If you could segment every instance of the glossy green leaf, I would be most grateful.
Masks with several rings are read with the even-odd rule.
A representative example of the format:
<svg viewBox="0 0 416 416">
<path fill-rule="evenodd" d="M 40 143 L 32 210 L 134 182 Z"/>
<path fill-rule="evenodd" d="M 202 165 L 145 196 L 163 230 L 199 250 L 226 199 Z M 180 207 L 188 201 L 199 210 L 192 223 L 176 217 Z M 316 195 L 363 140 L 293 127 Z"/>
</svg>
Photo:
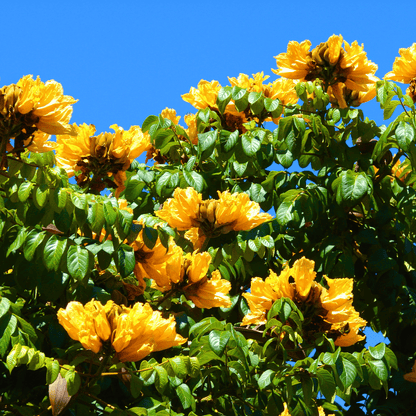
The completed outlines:
<svg viewBox="0 0 416 416">
<path fill-rule="evenodd" d="M 187 409 L 191 407 L 195 410 L 195 401 L 193 397 L 189 387 L 185 384 L 181 384 L 176 388 L 176 392 L 181 402 L 183 409 Z"/>
<path fill-rule="evenodd" d="M 209 337 L 209 344 L 211 349 L 220 357 L 223 353 L 232 334 L 228 331 L 222 331 L 214 330 L 210 332 Z"/>
<path fill-rule="evenodd" d="M 90 255 L 89 251 L 82 247 L 77 245 L 71 245 L 67 252 L 67 267 L 69 272 L 73 278 L 77 280 L 81 280 L 86 277 L 90 270 L 92 265 L 90 261 Z"/>
<path fill-rule="evenodd" d="M 134 269 L 136 263 L 135 258 L 134 251 L 132 247 L 125 244 L 121 244 L 117 252 L 118 268 L 120 274 L 123 278 L 126 277 L 132 273 Z"/>
<path fill-rule="evenodd" d="M 53 270 L 57 271 L 63 254 L 65 250 L 67 244 L 67 240 L 63 238 L 56 235 L 52 235 L 47 241 L 44 248 L 43 255 L 43 260 L 45 265 L 48 270 Z"/>
</svg>

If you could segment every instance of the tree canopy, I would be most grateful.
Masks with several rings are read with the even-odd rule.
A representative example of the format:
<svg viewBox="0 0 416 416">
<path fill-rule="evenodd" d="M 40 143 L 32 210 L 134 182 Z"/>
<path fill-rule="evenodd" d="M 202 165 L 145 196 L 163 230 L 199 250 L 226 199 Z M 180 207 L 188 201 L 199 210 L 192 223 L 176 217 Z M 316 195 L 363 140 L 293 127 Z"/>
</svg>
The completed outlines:
<svg viewBox="0 0 416 416">
<path fill-rule="evenodd" d="M 5 415 L 188 415 L 295 415 L 412 415 L 416 402 L 416 109 L 416 44 L 400 50 L 391 70 L 381 81 L 375 74 L 378 65 L 368 60 L 362 45 L 335 35 L 313 48 L 310 41 L 290 42 L 286 51 L 276 56 L 275 80 L 261 73 L 229 78 L 229 85 L 203 80 L 181 97 L 195 109 L 181 120 L 174 109 L 167 108 L 158 115 L 149 115 L 141 126 L 110 126 L 113 132 L 96 132 L 94 125 L 69 124 L 75 99 L 65 94 L 60 83 L 27 76 L 0 89 L 0 408 Z M 378 125 L 363 114 L 366 101 L 378 100 L 386 125 Z M 387 337 L 390 343 L 365 348 L 364 328 L 369 327 Z M 396 82 L 408 84 L 405 94 Z M 145 164 L 136 160 L 146 154 Z"/>
</svg>

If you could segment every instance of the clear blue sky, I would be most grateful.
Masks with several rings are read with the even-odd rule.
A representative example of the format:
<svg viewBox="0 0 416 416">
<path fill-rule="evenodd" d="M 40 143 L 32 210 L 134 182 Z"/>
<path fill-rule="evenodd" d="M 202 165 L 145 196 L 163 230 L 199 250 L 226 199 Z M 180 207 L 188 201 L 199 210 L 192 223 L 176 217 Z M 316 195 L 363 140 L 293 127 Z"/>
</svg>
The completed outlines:
<svg viewBox="0 0 416 416">
<path fill-rule="evenodd" d="M 79 100 L 74 106 L 72 122 L 94 124 L 98 132 L 109 131 L 109 126 L 115 123 L 127 129 L 132 125 L 140 125 L 149 114 L 158 114 L 166 107 L 175 108 L 180 116 L 194 111 L 193 107 L 180 98 L 202 79 L 217 80 L 223 85 L 227 85 L 227 76 L 237 77 L 240 72 L 250 74 L 262 71 L 273 81 L 277 77 L 270 70 L 276 67 L 273 56 L 285 51 L 290 40 L 311 40 L 313 46 L 325 41 L 333 34 L 341 34 L 350 43 L 355 40 L 364 44 L 368 58 L 379 65 L 377 76 L 381 78 L 391 69 L 399 48 L 411 46 L 416 39 L 412 15 L 415 1 L 399 1 L 395 10 L 393 2 L 374 1 L 322 2 L 298 1 L 168 1 L 149 2 L 135 1 L 24 1 L 17 2 L 9 1 L 2 5 L 2 29 L 0 77 L 1 85 L 15 83 L 25 74 L 39 75 L 43 81 L 54 79 L 63 85 L 65 93 Z M 374 100 L 362 107 L 368 117 L 382 124 L 382 113 Z"/>
</svg>

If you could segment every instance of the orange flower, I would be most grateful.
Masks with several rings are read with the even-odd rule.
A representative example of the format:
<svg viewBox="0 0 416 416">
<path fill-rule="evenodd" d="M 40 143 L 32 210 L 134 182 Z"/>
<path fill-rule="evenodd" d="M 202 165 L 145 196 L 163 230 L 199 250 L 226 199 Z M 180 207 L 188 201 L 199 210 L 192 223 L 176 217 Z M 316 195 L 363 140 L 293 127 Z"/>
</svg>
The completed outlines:
<svg viewBox="0 0 416 416">
<path fill-rule="evenodd" d="M 199 207 L 202 202 L 202 195 L 198 193 L 195 189 L 189 187 L 186 189 L 175 188 L 174 197 L 164 202 L 162 209 L 155 212 L 158 217 L 166 221 L 170 226 L 182 231 L 199 225 L 197 219 L 199 215 Z"/>
<path fill-rule="evenodd" d="M 259 73 L 253 74 L 253 78 L 250 78 L 247 74 L 240 73 L 238 78 L 233 77 L 233 78 L 228 77 L 229 80 L 232 86 L 237 86 L 246 89 L 250 92 L 262 92 L 264 87 L 262 82 L 266 80 L 270 77 L 264 75 L 263 71 Z"/>
<path fill-rule="evenodd" d="M 122 173 L 129 168 L 132 161 L 149 148 L 150 144 L 150 137 L 147 132 L 143 133 L 139 126 L 132 126 L 127 132 L 115 124 L 110 126 L 116 133 L 104 133 L 94 136 L 95 126 L 85 124 L 78 126 L 74 123 L 73 127 L 77 135 L 73 137 L 66 135 L 57 135 L 57 144 L 56 155 L 57 165 L 65 169 L 71 178 L 77 170 L 82 172 L 76 176 L 77 184 L 84 187 L 87 183 L 92 190 L 101 191 L 107 187 L 118 188 L 117 197 L 124 188 L 125 175 Z M 112 176 L 113 180 L 108 179 Z"/>
<path fill-rule="evenodd" d="M 366 338 L 359 334 L 360 329 L 366 326 L 367 322 L 361 318 L 352 305 L 353 296 L 352 291 L 353 279 L 331 279 L 325 276 L 329 288 L 327 289 L 315 282 L 314 262 L 303 257 L 294 263 L 293 268 L 285 267 L 279 276 L 271 270 L 268 278 L 264 281 L 258 277 L 252 278 L 250 293 L 243 294 L 247 301 L 251 312 L 243 318 L 242 325 L 255 324 L 259 325 L 267 323 L 267 313 L 271 308 L 274 301 L 283 297 L 291 299 L 302 309 L 304 305 L 313 305 L 314 309 L 306 307 L 308 313 L 314 310 L 321 319 L 320 327 L 323 332 L 331 331 L 338 334 L 335 340 L 335 344 L 341 346 L 349 346 Z M 316 333 L 316 325 L 314 329 Z"/>
<path fill-rule="evenodd" d="M 161 116 L 164 118 L 170 119 L 172 123 L 176 125 L 178 124 L 181 117 L 176 115 L 176 110 L 166 107 L 163 111 L 162 109 Z"/>
<path fill-rule="evenodd" d="M 231 194 L 227 191 L 223 192 L 218 192 L 219 200 L 202 200 L 202 196 L 190 187 L 186 189 L 177 188 L 174 193 L 174 197 L 167 200 L 163 205 L 162 209 L 154 213 L 167 222 L 170 226 L 182 231 L 191 229 L 194 227 L 200 227 L 200 231 L 206 236 L 213 237 L 233 231 L 250 230 L 267 221 L 271 220 L 272 216 L 266 213 L 260 213 L 260 207 L 258 203 L 250 200 L 247 194 L 243 193 L 237 193 Z"/>
<path fill-rule="evenodd" d="M 216 102 L 218 93 L 222 86 L 217 81 L 213 81 L 209 82 L 202 79 L 198 84 L 198 88 L 191 87 L 190 92 L 181 96 L 183 100 L 189 103 L 197 109 L 213 108 L 217 108 Z"/>
<path fill-rule="evenodd" d="M 149 304 L 136 303 L 132 308 L 117 305 L 112 301 L 108 301 L 104 307 L 99 301 L 91 301 L 84 306 L 78 302 L 70 302 L 65 309 L 58 310 L 58 320 L 68 333 L 72 339 L 80 341 L 84 348 L 89 349 L 96 353 L 100 351 L 103 341 L 110 340 L 119 360 L 123 362 L 128 361 L 139 361 L 153 351 L 158 351 L 170 348 L 184 343 L 186 339 L 177 334 L 175 321 L 173 317 L 164 320 L 159 311 L 153 311 Z"/>
<path fill-rule="evenodd" d="M 282 53 L 275 57 L 278 68 L 277 70 L 272 69 L 273 72 L 285 78 L 297 80 L 304 80 L 314 66 L 312 62 L 310 48 L 312 43 L 308 40 L 306 40 L 301 43 L 294 41 L 289 42 L 286 53 Z"/>
<path fill-rule="evenodd" d="M 342 48 L 343 39 L 341 35 L 332 35 L 327 42 L 322 43 L 309 52 L 311 44 L 308 40 L 300 43 L 290 41 L 287 52 L 275 57 L 278 69 L 272 71 L 286 78 L 303 81 L 323 80 L 326 92 L 331 86 L 331 94 L 335 97 L 339 107 L 344 108 L 350 105 L 343 94 L 344 87 L 352 92 L 362 92 L 366 94 L 352 100 L 356 105 L 374 98 L 373 88 L 378 78 L 374 75 L 377 69 L 377 65 L 368 60 L 363 48 L 355 40 L 351 45 L 344 40 L 344 48 Z"/>
<path fill-rule="evenodd" d="M 104 309 L 100 302 L 92 300 L 84 306 L 79 302 L 72 301 L 68 303 L 66 309 L 59 309 L 57 316 L 60 323 L 68 333 L 71 338 L 80 342 L 84 348 L 91 350 L 97 354 L 102 346 L 102 342 L 108 340 L 111 334 L 111 329 L 107 320 Z"/>
<path fill-rule="evenodd" d="M 397 81 L 404 83 L 410 83 L 416 76 L 416 43 L 414 43 L 408 48 L 403 48 L 399 49 L 400 57 L 396 57 L 393 66 L 393 70 L 387 73 L 384 78 L 388 80 L 392 80 Z"/>
<path fill-rule="evenodd" d="M 57 143 L 48 141 L 51 134 L 65 134 L 72 135 L 76 134 L 73 129 L 68 123 L 72 114 L 72 105 L 78 101 L 69 96 L 63 95 L 62 85 L 53 80 L 43 83 L 38 76 L 35 81 L 30 74 L 20 79 L 17 84 L 11 84 L 0 89 L 0 123 L 2 134 L 6 139 L 5 146 L 9 152 L 13 149 L 8 140 L 15 139 L 15 149 L 18 150 L 27 147 L 34 152 L 45 152 L 54 149 Z M 4 151 L 0 146 L 0 154 Z"/>
</svg>

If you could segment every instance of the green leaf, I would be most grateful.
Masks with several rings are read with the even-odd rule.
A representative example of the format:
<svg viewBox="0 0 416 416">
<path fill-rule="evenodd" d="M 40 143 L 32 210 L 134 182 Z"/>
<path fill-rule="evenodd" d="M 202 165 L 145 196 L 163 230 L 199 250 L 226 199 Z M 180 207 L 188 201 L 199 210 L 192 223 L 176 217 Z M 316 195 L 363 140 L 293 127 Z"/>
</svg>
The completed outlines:
<svg viewBox="0 0 416 416">
<path fill-rule="evenodd" d="M 126 184 L 125 194 L 125 198 L 130 201 L 135 201 L 138 197 L 143 189 L 145 185 L 145 182 L 141 180 L 141 178 L 136 175 L 131 177 L 130 177 Z"/>
<path fill-rule="evenodd" d="M 156 386 L 157 391 L 162 394 L 166 387 L 168 383 L 168 375 L 166 369 L 159 365 L 154 368 L 154 369 L 156 373 L 155 388 Z"/>
<path fill-rule="evenodd" d="M 109 227 L 113 226 L 117 218 L 117 213 L 115 209 L 112 205 L 110 201 L 106 201 L 103 205 L 103 210 L 104 216 L 106 223 Z"/>
<path fill-rule="evenodd" d="M 89 272 L 91 267 L 90 258 L 90 252 L 84 248 L 80 246 L 76 245 L 71 245 L 68 250 L 67 255 L 67 267 L 70 274 L 73 278 L 80 281 L 86 277 Z"/>
<path fill-rule="evenodd" d="M 45 245 L 43 253 L 43 260 L 45 265 L 48 270 L 53 270 L 58 271 L 60 262 L 63 254 L 65 250 L 67 244 L 67 240 L 56 235 L 52 235 L 48 240 Z"/>
<path fill-rule="evenodd" d="M 133 374 L 131 374 L 130 377 L 130 391 L 133 397 L 134 398 L 140 397 L 139 396 L 140 394 L 144 384 L 142 380 L 137 376 Z"/>
<path fill-rule="evenodd" d="M 195 401 L 192 395 L 189 387 L 185 384 L 181 384 L 176 388 L 176 392 L 181 402 L 183 409 L 187 409 L 191 407 L 195 410 Z"/>
<path fill-rule="evenodd" d="M 261 142 L 256 135 L 250 133 L 246 133 L 242 135 L 242 146 L 244 153 L 248 156 L 254 156 L 260 148 L 261 146 Z"/>
<path fill-rule="evenodd" d="M 408 151 L 409 149 L 410 144 L 414 142 L 415 137 L 415 133 L 413 127 L 403 121 L 400 121 L 397 126 L 395 131 L 395 135 L 397 140 L 398 145 L 405 151 Z"/>
<path fill-rule="evenodd" d="M 120 275 L 124 278 L 128 276 L 133 272 L 135 265 L 135 258 L 134 251 L 132 247 L 126 244 L 121 244 L 117 252 L 118 268 Z M 147 228 L 149 227 L 145 227 L 145 229 Z M 157 231 L 156 234 L 157 236 Z"/>
<path fill-rule="evenodd" d="M 320 389 L 322 393 L 328 401 L 332 402 L 333 397 L 335 394 L 336 388 L 336 384 L 333 377 L 330 372 L 322 368 L 321 368 L 316 371 L 316 375 L 318 379 L 319 383 Z"/>
<path fill-rule="evenodd" d="M 16 328 L 17 324 L 17 318 L 11 314 L 7 314 L 0 319 L 0 356 L 4 356 L 8 348 L 11 336 L 14 332 Z"/>
<path fill-rule="evenodd" d="M 270 369 L 266 369 L 268 370 L 264 371 L 258 380 L 258 385 L 260 389 L 261 390 L 262 390 L 269 386 L 271 383 L 274 377 L 275 373 L 275 371 Z"/>
<path fill-rule="evenodd" d="M 9 247 L 6 253 L 6 257 L 12 252 L 14 252 L 20 248 L 23 244 L 28 234 L 26 228 L 22 227 L 17 234 L 15 239 L 11 245 Z"/>
<path fill-rule="evenodd" d="M 36 187 L 35 189 L 36 189 L 33 196 L 34 197 L 33 201 L 34 201 L 38 209 L 40 209 L 46 204 L 49 194 L 49 188 L 47 185 L 43 184 L 41 185 Z"/>
<path fill-rule="evenodd" d="M 159 117 L 155 115 L 149 115 L 144 121 L 141 128 L 143 132 L 147 132 L 153 124 L 154 124 L 158 123 L 159 119 Z"/>
<path fill-rule="evenodd" d="M 52 384 L 57 378 L 60 372 L 60 366 L 58 361 L 54 359 L 49 359 L 51 360 L 46 360 L 46 369 L 47 367 L 46 382 L 48 384 Z"/>
<path fill-rule="evenodd" d="M 250 92 L 248 96 L 248 102 L 250 103 L 250 107 L 251 111 L 254 115 L 259 114 L 261 113 L 264 107 L 264 97 L 262 93 L 260 92 Z"/>
<path fill-rule="evenodd" d="M 389 373 L 387 368 L 382 360 L 369 360 L 368 363 L 371 369 L 376 376 L 382 381 L 387 381 Z"/>
<path fill-rule="evenodd" d="M 239 131 L 237 130 L 233 132 L 229 135 L 229 136 L 226 143 L 225 142 L 224 148 L 226 152 L 230 151 L 233 147 L 234 148 L 238 141 L 239 135 Z"/>
<path fill-rule="evenodd" d="M 369 352 L 372 357 L 377 360 L 381 360 L 384 356 L 386 349 L 386 347 L 384 343 L 379 343 L 377 346 L 373 347 L 369 346 Z"/>
<path fill-rule="evenodd" d="M 291 151 L 289 150 L 284 150 L 282 151 L 278 150 L 275 155 L 277 163 L 280 163 L 284 168 L 288 169 L 293 163 L 295 159 Z"/>
<path fill-rule="evenodd" d="M 61 188 L 57 188 L 50 193 L 50 197 L 49 199 L 55 211 L 58 212 L 63 209 L 66 205 L 66 204 L 68 197 L 68 191 L 65 189 Z"/>
<path fill-rule="evenodd" d="M 394 101 L 390 101 L 384 108 L 383 115 L 384 120 L 386 120 L 390 118 L 394 112 L 398 104 L 399 106 L 400 102 L 396 100 L 392 100 Z"/>
<path fill-rule="evenodd" d="M 302 389 L 304 401 L 307 406 L 310 406 L 313 394 L 314 388 L 314 384 L 311 378 L 302 378 Z"/>
<path fill-rule="evenodd" d="M 81 379 L 80 374 L 76 373 L 74 369 L 73 369 L 66 372 L 64 378 L 66 379 L 67 383 L 67 387 L 68 395 L 70 396 L 74 396 L 78 391 L 81 385 Z"/>
<path fill-rule="evenodd" d="M 187 371 L 187 367 L 184 361 L 181 356 L 177 356 L 170 359 L 169 360 L 172 369 L 177 377 L 181 378 L 185 378 L 186 377 L 188 373 Z M 188 358 L 190 357 L 185 357 Z"/>
<path fill-rule="evenodd" d="M 22 182 L 18 190 L 18 197 L 21 202 L 25 202 L 28 198 L 30 195 L 31 191 L 34 186 L 34 183 L 30 182 Z"/>
<path fill-rule="evenodd" d="M 23 248 L 23 252 L 24 256 L 27 261 L 32 261 L 33 258 L 37 247 L 39 246 L 44 239 L 46 234 L 44 231 L 40 232 L 34 229 L 29 232 L 29 233 L 25 241 Z"/>
<path fill-rule="evenodd" d="M 343 171 L 339 177 L 334 181 L 332 185 L 332 189 L 336 191 L 336 200 L 338 204 L 345 204 L 349 206 L 355 206 L 361 199 L 365 195 L 371 192 L 370 184 L 369 180 L 364 172 L 355 172 L 351 170 Z"/>
<path fill-rule="evenodd" d="M 227 105 L 231 99 L 231 87 L 227 86 L 226 87 L 222 87 L 218 93 L 217 98 L 217 105 L 221 114 L 223 114 Z"/>
<path fill-rule="evenodd" d="M 11 304 L 10 300 L 4 297 L 2 297 L 0 301 L 0 318 L 2 318 L 9 310 L 11 306 Z"/>
<path fill-rule="evenodd" d="M 197 357 L 190 357 L 190 361 L 189 362 L 190 368 L 188 368 L 189 375 L 194 378 L 200 375 L 200 365 L 199 361 Z"/>
<path fill-rule="evenodd" d="M 206 133 L 200 134 L 198 134 L 198 147 L 201 153 L 213 147 L 216 141 L 217 137 L 217 132 L 218 131 L 214 130 Z M 207 156 L 206 157 L 210 157 L 210 154 Z M 212 149 L 211 152 L 212 154 Z"/>
<path fill-rule="evenodd" d="M 214 330 L 210 332 L 209 337 L 209 342 L 210 348 L 214 351 L 217 356 L 222 356 L 222 355 L 231 336 L 231 333 L 228 331 L 222 331 Z"/>
<path fill-rule="evenodd" d="M 357 371 L 355 365 L 348 360 L 343 358 L 342 357 L 343 370 L 341 374 L 339 376 L 345 388 L 348 388 L 354 381 L 356 377 L 357 373 Z"/>
<path fill-rule="evenodd" d="M 162 196 L 162 191 L 166 186 L 170 179 L 171 175 L 171 173 L 169 172 L 165 172 L 157 179 L 155 188 L 158 195 L 161 196 Z"/>
<path fill-rule="evenodd" d="M 201 193 L 204 187 L 204 180 L 202 176 L 199 173 L 195 172 L 189 172 L 185 170 L 184 169 L 183 174 L 183 175 L 187 183 L 197 191 Z"/>
<path fill-rule="evenodd" d="M 237 111 L 241 112 L 245 110 L 247 108 L 248 104 L 248 95 L 249 95 L 248 91 L 239 87 L 235 86 L 232 89 L 232 98 L 234 101 Z"/>
</svg>

